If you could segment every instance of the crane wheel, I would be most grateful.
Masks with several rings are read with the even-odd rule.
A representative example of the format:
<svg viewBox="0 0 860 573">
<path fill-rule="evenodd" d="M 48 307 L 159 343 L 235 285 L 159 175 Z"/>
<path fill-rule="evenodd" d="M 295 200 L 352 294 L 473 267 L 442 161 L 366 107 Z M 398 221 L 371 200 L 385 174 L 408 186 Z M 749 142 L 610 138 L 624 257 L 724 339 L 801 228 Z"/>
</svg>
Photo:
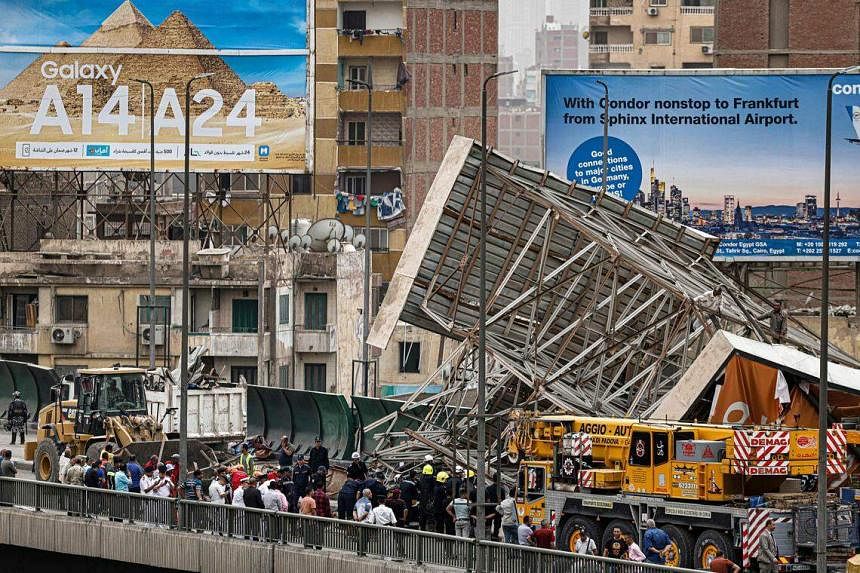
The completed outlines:
<svg viewBox="0 0 860 573">
<path fill-rule="evenodd" d="M 574 552 L 576 543 L 580 538 L 580 530 L 585 530 L 594 542 L 596 547 L 603 534 L 603 531 L 598 522 L 593 518 L 577 515 L 570 515 L 563 523 L 556 541 L 557 550 Z"/>
<path fill-rule="evenodd" d="M 599 549 L 602 552 L 608 545 L 613 536 L 613 529 L 617 527 L 621 529 L 622 535 L 631 534 L 636 538 L 635 528 L 631 520 L 615 519 L 608 523 L 602 535 L 601 543 Z"/>
<path fill-rule="evenodd" d="M 734 561 L 734 550 L 731 538 L 725 534 L 714 530 L 704 530 L 698 537 L 695 546 L 695 554 L 694 563 L 695 567 L 706 570 L 710 570 L 710 564 L 716 556 L 717 552 L 722 552 L 725 557 Z"/>
<path fill-rule="evenodd" d="M 670 537 L 670 545 L 665 557 L 667 566 L 682 568 L 691 568 L 693 564 L 693 557 L 695 548 L 693 538 L 687 529 L 670 524 L 660 527 Z"/>
<path fill-rule="evenodd" d="M 53 440 L 49 439 L 43 439 L 37 446 L 34 455 L 34 470 L 35 476 L 38 481 L 49 482 L 58 482 L 59 464 L 59 454 L 56 446 Z"/>
</svg>

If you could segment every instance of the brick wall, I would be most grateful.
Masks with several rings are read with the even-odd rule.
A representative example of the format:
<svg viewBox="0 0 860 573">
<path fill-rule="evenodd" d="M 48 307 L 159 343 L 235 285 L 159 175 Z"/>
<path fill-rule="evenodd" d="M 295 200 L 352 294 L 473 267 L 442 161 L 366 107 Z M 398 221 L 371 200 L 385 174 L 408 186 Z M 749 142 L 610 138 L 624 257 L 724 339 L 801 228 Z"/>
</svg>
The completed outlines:
<svg viewBox="0 0 860 573">
<path fill-rule="evenodd" d="M 771 50 L 770 32 L 771 28 L 770 0 L 721 0 L 718 4 L 718 12 L 716 20 L 715 66 L 743 68 L 758 67 L 768 67 L 768 63 L 787 62 L 788 67 L 844 67 L 860 62 L 860 5 L 856 0 L 833 0 L 814 2 L 803 0 L 788 0 L 788 47 Z"/>
<path fill-rule="evenodd" d="M 458 134 L 480 139 L 480 95 L 483 79 L 496 71 L 498 36 L 497 0 L 407 0 L 407 65 L 413 80 L 407 84 L 407 110 L 403 120 L 405 141 L 404 190 L 409 228 L 414 223 L 439 164 L 452 137 Z M 495 142 L 496 125 L 495 88 L 491 85 L 488 100 L 488 141 Z"/>
</svg>

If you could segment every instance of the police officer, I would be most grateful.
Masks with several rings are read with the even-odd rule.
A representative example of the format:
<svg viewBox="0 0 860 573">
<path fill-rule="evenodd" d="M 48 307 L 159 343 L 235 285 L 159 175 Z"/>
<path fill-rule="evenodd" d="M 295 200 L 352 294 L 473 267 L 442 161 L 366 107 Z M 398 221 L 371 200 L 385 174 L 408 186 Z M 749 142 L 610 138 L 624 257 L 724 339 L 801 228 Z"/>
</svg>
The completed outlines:
<svg viewBox="0 0 860 573">
<path fill-rule="evenodd" d="M 20 432 L 21 438 L 20 443 L 24 445 L 26 430 L 26 424 L 28 417 L 28 411 L 26 403 L 21 399 L 21 395 L 19 391 L 14 391 L 12 400 L 7 409 L 7 416 L 9 427 L 11 431 L 11 439 L 10 444 L 15 444 L 16 434 Z"/>
<path fill-rule="evenodd" d="M 327 471 L 330 466 L 328 449 L 322 445 L 320 437 L 316 436 L 314 447 L 311 448 L 309 452 L 309 464 L 312 470 L 315 471 L 321 466 L 325 467 Z"/>
<path fill-rule="evenodd" d="M 294 495 L 293 493 L 295 507 L 298 507 L 298 498 L 304 495 L 310 484 L 311 476 L 312 472 L 311 467 L 307 465 L 304 454 L 299 454 L 297 458 L 297 464 L 294 466 L 292 478 L 294 485 Z"/>
</svg>

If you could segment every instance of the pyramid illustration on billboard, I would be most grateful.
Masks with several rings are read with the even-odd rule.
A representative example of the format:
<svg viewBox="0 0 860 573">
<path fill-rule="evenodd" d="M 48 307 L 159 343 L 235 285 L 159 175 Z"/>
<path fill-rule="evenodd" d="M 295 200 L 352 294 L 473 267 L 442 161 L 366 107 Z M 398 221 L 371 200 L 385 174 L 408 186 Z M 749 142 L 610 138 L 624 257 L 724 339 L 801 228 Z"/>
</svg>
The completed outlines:
<svg viewBox="0 0 860 573">
<path fill-rule="evenodd" d="M 135 53 L 131 54 L 43 54 L 0 90 L 0 101 L 19 112 L 33 112 L 37 110 L 43 91 L 42 67 L 47 62 L 52 62 L 58 67 L 64 65 L 74 66 L 78 62 L 121 69 L 121 76 L 116 85 L 130 85 L 130 107 L 139 109 L 143 103 L 143 92 L 131 79 L 145 79 L 153 84 L 156 94 L 163 93 L 166 88 L 173 88 L 177 94 L 183 95 L 186 81 L 197 74 L 212 73 L 212 76 L 195 82 L 195 91 L 207 88 L 217 90 L 225 99 L 220 114 L 225 116 L 246 89 L 256 89 L 258 93 L 256 108 L 259 114 L 269 118 L 282 118 L 305 115 L 303 98 L 292 98 L 283 94 L 274 83 L 264 82 L 247 85 L 219 55 L 156 55 Z M 196 49 L 211 50 L 215 48 L 200 30 L 180 11 L 174 11 L 157 28 L 128 0 L 124 0 L 81 45 L 87 47 L 162 49 Z M 109 80 L 61 79 L 53 80 L 58 86 L 67 110 L 72 114 L 80 112 L 82 101 L 77 93 L 78 85 L 89 84 L 93 85 L 93 105 L 97 110 L 104 106 L 116 88 Z M 208 107 L 209 101 L 191 106 L 195 114 Z M 64 42 L 57 45 L 69 46 Z"/>
</svg>

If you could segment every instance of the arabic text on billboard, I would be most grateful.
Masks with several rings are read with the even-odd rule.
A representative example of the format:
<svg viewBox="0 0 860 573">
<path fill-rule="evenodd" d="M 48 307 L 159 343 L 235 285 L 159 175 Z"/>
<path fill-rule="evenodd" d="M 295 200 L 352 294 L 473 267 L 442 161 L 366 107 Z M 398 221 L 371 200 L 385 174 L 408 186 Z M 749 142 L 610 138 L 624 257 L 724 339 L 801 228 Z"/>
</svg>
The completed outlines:
<svg viewBox="0 0 860 573">
<path fill-rule="evenodd" d="M 603 88 L 595 80 L 605 81 L 609 88 L 607 190 L 636 204 L 721 238 L 717 259 L 774 257 L 822 257 L 822 208 L 827 80 L 830 76 L 821 73 L 692 75 L 635 74 L 567 74 L 549 74 L 545 78 L 545 162 L 549 169 L 585 185 L 601 187 L 603 178 Z M 860 191 L 860 77 L 843 75 L 836 81 L 833 94 L 832 256 L 860 258 Z"/>
<path fill-rule="evenodd" d="M 0 37 L 5 45 L 79 47 L 80 51 L 59 53 L 0 53 L 0 169 L 149 169 L 150 144 L 150 92 L 138 79 L 153 84 L 157 170 L 179 170 L 183 167 L 185 127 L 185 84 L 193 76 L 206 75 L 194 82 L 191 92 L 191 168 L 196 171 L 245 170 L 303 172 L 306 167 L 306 2 L 294 0 L 264 3 L 219 3 L 217 10 L 203 0 L 154 0 L 137 7 L 130 2 L 95 3 L 78 0 L 55 3 L 32 3 L 19 0 L 0 0 Z M 278 50 L 277 54 L 221 56 L 218 50 Z M 168 49 L 184 50 L 178 54 L 165 54 Z"/>
</svg>

